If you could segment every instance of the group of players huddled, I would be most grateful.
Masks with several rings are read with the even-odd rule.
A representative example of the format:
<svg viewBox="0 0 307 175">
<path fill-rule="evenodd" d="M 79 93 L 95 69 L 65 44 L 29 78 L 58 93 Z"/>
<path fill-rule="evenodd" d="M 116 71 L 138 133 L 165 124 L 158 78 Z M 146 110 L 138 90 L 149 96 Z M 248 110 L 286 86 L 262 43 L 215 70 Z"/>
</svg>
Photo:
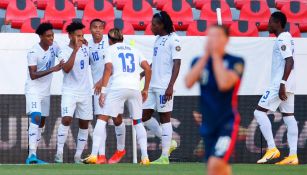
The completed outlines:
<svg viewBox="0 0 307 175">
<path fill-rule="evenodd" d="M 173 107 L 173 100 L 174 86 L 180 69 L 182 49 L 179 38 L 174 31 L 172 20 L 166 12 L 162 11 L 153 15 L 151 31 L 157 36 L 154 45 L 152 62 L 150 66 L 142 53 L 133 46 L 125 44 L 122 32 L 116 28 L 109 30 L 107 38 L 102 36 L 105 24 L 101 19 L 93 19 L 90 24 L 92 39 L 88 43 L 83 36 L 83 23 L 73 22 L 66 28 L 70 41 L 68 45 L 60 47 L 54 41 L 53 26 L 49 23 L 42 23 L 36 31 L 40 38 L 40 42 L 33 46 L 27 54 L 29 73 L 25 88 L 27 113 L 31 119 L 29 130 L 29 153 L 26 164 L 44 164 L 45 162 L 37 158 L 36 151 L 50 106 L 50 89 L 52 78 L 52 73 L 62 70 L 64 75 L 62 88 L 61 111 L 62 120 L 58 127 L 57 140 L 57 152 L 55 156 L 55 163 L 63 163 L 63 149 L 67 138 L 69 127 L 72 122 L 73 116 L 79 119 L 79 128 L 76 152 L 74 158 L 75 163 L 102 164 L 111 163 L 117 163 L 125 156 L 125 126 L 123 119 L 124 105 L 128 107 L 130 116 L 133 120 L 133 124 L 141 151 L 141 164 L 169 164 L 169 155 L 177 146 L 176 141 L 172 140 L 172 126 L 170 120 Z M 230 174 L 231 170 L 227 162 L 234 147 L 240 119 L 237 109 L 237 93 L 244 68 L 244 63 L 243 59 L 226 53 L 226 48 L 229 38 L 229 34 L 227 28 L 217 25 L 209 27 L 208 38 L 204 55 L 193 61 L 191 70 L 186 77 L 186 87 L 191 88 L 195 82 L 200 82 L 201 92 L 201 111 L 203 116 L 201 134 L 204 138 L 209 174 Z M 266 115 L 267 110 L 275 111 L 278 106 L 284 115 L 284 120 L 288 127 L 288 139 L 290 147 L 290 156 L 280 163 L 283 164 L 297 164 L 298 160 L 296 155 L 297 139 L 297 125 L 293 114 L 294 100 L 293 59 L 294 45 L 290 34 L 284 31 L 286 22 L 286 16 L 280 12 L 274 12 L 271 17 L 269 24 L 269 31 L 278 37 L 274 48 L 272 70 L 272 85 L 261 99 L 255 113 L 255 117 L 265 138 L 268 142 L 268 151 L 258 163 L 264 163 L 279 156 L 279 152 L 275 146 L 269 121 Z M 152 131 L 155 135 L 161 139 L 162 149 L 161 157 L 150 163 L 147 152 L 147 136 L 145 127 Z M 108 161 L 105 155 L 106 137 L 106 127 L 109 118 L 113 119 L 117 141 L 117 151 Z M 87 142 L 89 122 L 93 119 L 93 110 L 97 120 L 93 134 L 92 153 L 82 160 L 81 155 Z M 92 89 L 88 73 L 91 68 L 94 87 L 94 104 L 92 104 Z M 160 115 L 160 124 L 152 116 L 155 110 Z M 145 76 L 145 87 L 140 91 L 141 80 Z M 56 56 L 60 62 L 55 65 Z"/>
</svg>

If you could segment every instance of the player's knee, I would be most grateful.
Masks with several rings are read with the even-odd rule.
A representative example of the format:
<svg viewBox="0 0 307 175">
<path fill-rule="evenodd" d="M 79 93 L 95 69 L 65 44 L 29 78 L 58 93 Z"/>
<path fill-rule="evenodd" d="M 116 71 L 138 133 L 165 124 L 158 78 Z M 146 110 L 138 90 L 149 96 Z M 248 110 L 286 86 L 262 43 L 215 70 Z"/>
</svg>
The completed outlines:
<svg viewBox="0 0 307 175">
<path fill-rule="evenodd" d="M 261 116 L 262 117 L 264 112 L 260 111 L 256 109 L 255 111 L 254 109 L 254 116 L 256 120 L 257 122 Z"/>
<path fill-rule="evenodd" d="M 79 128 L 82 129 L 88 129 L 89 121 L 90 120 L 83 120 L 79 119 Z"/>
<path fill-rule="evenodd" d="M 39 126 L 39 128 L 43 128 L 45 125 L 45 123 L 46 117 L 42 116 L 41 118 L 41 122 Z"/>
<path fill-rule="evenodd" d="M 171 117 L 171 113 L 169 112 L 165 113 L 159 113 L 160 117 L 160 120 L 161 124 L 168 123 L 170 122 Z"/>
<path fill-rule="evenodd" d="M 224 174 L 222 175 L 226 174 L 227 170 L 227 163 L 222 160 L 222 159 L 214 157 L 211 157 L 208 162 L 208 175 L 217 175 Z"/>
<path fill-rule="evenodd" d="M 122 117 L 115 117 L 117 118 L 112 118 L 113 120 L 114 125 L 117 126 L 121 125 L 123 121 L 122 122 Z"/>
<path fill-rule="evenodd" d="M 72 117 L 63 117 L 61 123 L 65 126 L 69 126 L 70 125 L 72 121 Z"/>
<path fill-rule="evenodd" d="M 149 109 L 144 109 L 143 112 L 142 117 L 142 121 L 145 122 L 149 120 L 151 118 L 154 111 L 155 110 Z"/>
<path fill-rule="evenodd" d="M 38 125 L 42 124 L 41 123 L 41 117 L 42 119 L 41 114 L 40 112 L 32 112 L 31 115 L 31 123 Z"/>
</svg>

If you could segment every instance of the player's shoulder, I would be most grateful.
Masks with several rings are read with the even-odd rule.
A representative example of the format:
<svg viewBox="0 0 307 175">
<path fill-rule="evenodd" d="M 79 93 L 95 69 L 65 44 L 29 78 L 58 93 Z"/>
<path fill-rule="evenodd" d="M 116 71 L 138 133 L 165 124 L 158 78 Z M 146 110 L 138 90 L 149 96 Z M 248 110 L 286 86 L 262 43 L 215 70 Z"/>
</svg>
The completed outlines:
<svg viewBox="0 0 307 175">
<path fill-rule="evenodd" d="M 173 32 L 169 34 L 169 38 L 170 37 L 172 41 L 179 42 L 180 42 L 180 40 L 178 34 L 177 34 L 174 32 Z"/>
<path fill-rule="evenodd" d="M 283 32 L 278 36 L 277 40 L 280 41 L 288 40 L 292 40 L 292 35 L 288 32 Z"/>
<path fill-rule="evenodd" d="M 88 42 L 88 47 L 90 48 L 94 46 L 95 45 L 93 39 L 90 39 Z"/>
<path fill-rule="evenodd" d="M 38 53 L 40 48 L 38 47 L 40 47 L 39 43 L 34 44 L 28 51 L 28 55 L 29 54 L 33 55 Z"/>
</svg>

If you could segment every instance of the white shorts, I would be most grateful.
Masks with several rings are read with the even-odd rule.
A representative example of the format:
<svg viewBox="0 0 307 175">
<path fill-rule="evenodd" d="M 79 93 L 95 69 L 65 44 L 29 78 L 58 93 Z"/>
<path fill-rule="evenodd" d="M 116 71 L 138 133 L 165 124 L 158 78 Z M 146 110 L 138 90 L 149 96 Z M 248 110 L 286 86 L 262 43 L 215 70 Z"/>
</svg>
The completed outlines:
<svg viewBox="0 0 307 175">
<path fill-rule="evenodd" d="M 26 94 L 26 111 L 27 115 L 29 115 L 33 112 L 40 112 L 42 116 L 46 117 L 49 116 L 50 106 L 50 96 L 42 96 L 30 94 Z"/>
<path fill-rule="evenodd" d="M 94 93 L 94 101 L 93 99 L 94 105 L 94 115 L 102 115 L 103 113 L 103 109 L 99 104 L 99 96 L 101 95 L 95 95 Z"/>
<path fill-rule="evenodd" d="M 128 107 L 129 113 L 131 118 L 135 120 L 141 119 L 142 117 L 142 97 L 141 92 L 137 90 L 127 89 L 121 89 L 117 90 L 109 90 L 107 94 L 106 95 L 104 104 L 103 109 L 103 115 L 114 117 L 116 117 L 120 114 L 123 114 L 124 110 L 124 106 L 125 102 Z"/>
<path fill-rule="evenodd" d="M 266 91 L 259 101 L 258 105 L 263 108 L 267 109 L 274 112 L 279 108 L 280 112 L 285 113 L 294 113 L 294 93 L 291 93 L 287 92 L 286 95 L 287 95 L 287 99 L 286 101 L 282 101 L 279 97 L 279 94 L 278 90 L 276 90 L 270 89 Z"/>
<path fill-rule="evenodd" d="M 173 103 L 174 95 L 171 100 L 167 101 L 166 102 L 165 95 L 165 89 L 154 89 L 149 91 L 147 100 L 143 103 L 143 109 L 152 109 L 162 113 L 169 112 L 173 111 Z"/>
<path fill-rule="evenodd" d="M 62 117 L 66 116 L 70 116 L 72 117 L 75 113 L 75 117 L 84 120 L 92 120 L 93 118 L 92 95 L 86 96 L 77 96 L 65 94 L 63 96 L 62 94 L 61 107 L 61 111 Z"/>
</svg>

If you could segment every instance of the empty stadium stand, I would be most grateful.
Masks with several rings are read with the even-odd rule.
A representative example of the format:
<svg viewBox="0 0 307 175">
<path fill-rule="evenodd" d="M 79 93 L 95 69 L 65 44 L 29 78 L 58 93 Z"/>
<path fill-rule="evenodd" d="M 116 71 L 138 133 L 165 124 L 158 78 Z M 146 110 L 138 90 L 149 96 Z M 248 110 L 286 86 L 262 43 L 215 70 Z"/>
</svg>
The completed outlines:
<svg viewBox="0 0 307 175">
<path fill-rule="evenodd" d="M 247 36 L 253 37 L 257 37 L 259 34 L 256 25 L 254 23 L 247 21 L 234 21 L 236 22 L 232 23 L 229 29 L 230 31 L 230 36 L 240 36 L 249 37 Z"/>
<path fill-rule="evenodd" d="M 89 21 L 95 18 L 99 18 L 103 20 L 104 21 L 113 21 L 115 18 L 113 7 L 111 3 L 105 0 L 88 0 L 88 2 L 86 6 L 85 7 L 83 15 L 83 21 Z"/>
</svg>

